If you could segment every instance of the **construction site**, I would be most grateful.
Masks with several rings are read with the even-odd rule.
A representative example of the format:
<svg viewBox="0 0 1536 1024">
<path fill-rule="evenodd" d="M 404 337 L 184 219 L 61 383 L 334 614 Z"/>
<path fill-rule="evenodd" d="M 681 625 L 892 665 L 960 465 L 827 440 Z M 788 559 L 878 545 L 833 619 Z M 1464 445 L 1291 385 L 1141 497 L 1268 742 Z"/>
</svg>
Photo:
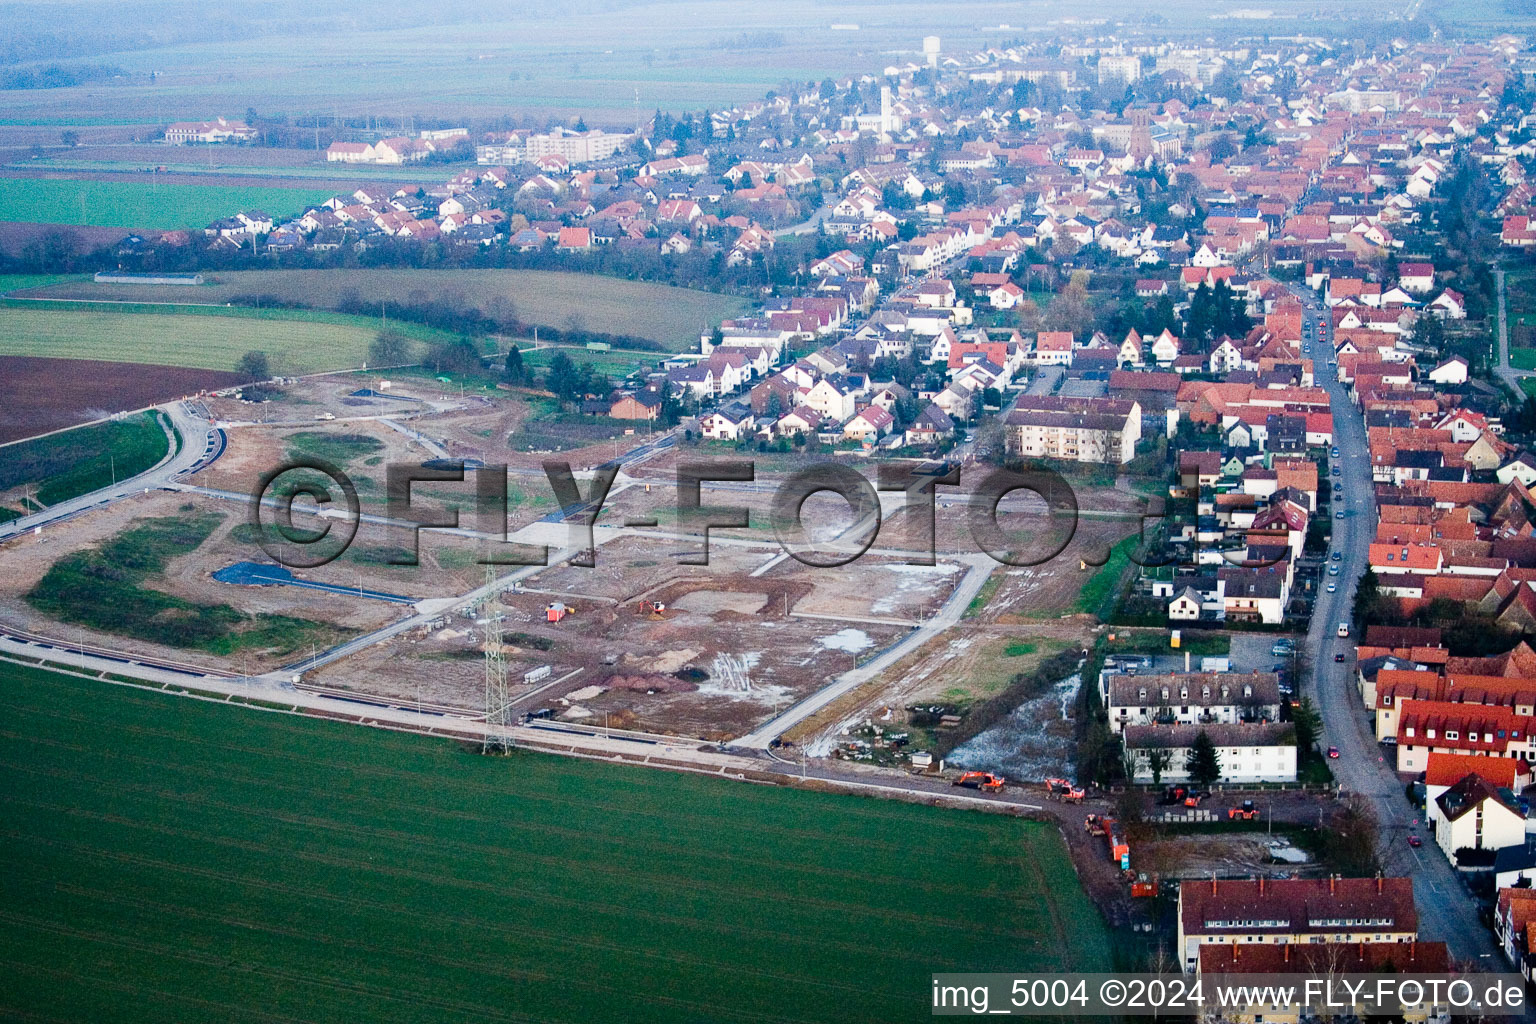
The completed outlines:
<svg viewBox="0 0 1536 1024">
<path fill-rule="evenodd" d="M 837 687 L 838 693 L 785 728 L 782 739 L 826 756 L 861 728 L 900 732 L 914 703 L 940 701 L 964 710 L 1049 654 L 1092 642 L 1095 621 L 1076 606 L 1096 552 L 1136 529 L 1134 497 L 1108 487 L 1079 496 L 1080 504 L 1104 514 L 1084 517 L 1062 554 L 1038 567 L 1005 567 L 975 548 L 962 489 L 942 492 L 931 517 L 899 493 L 882 492 L 877 535 L 837 493 L 817 492 L 799 508 L 805 539 L 826 550 L 864 552 L 836 568 L 799 561 L 785 550 L 773 516 L 776 491 L 795 470 L 826 460 L 773 453 L 755 465 L 752 480 L 705 482 L 699 497 L 705 509 L 735 509 L 748 525 L 702 529 L 678 513 L 678 465 L 725 461 L 709 451 L 633 437 L 562 453 L 520 450 L 518 429 L 531 411 L 520 398 L 455 392 L 421 376 L 392 381 L 364 373 L 287 382 L 280 397 L 255 404 L 230 394 L 206 399 L 207 416 L 220 430 L 217 456 L 164 488 L 93 509 L 5 546 L 12 571 L 0 587 L 0 616 L 16 628 L 241 675 L 284 672 L 323 692 L 484 717 L 487 663 L 505 675 L 510 714 L 717 741 L 746 737 L 810 696 Z M 191 516 L 208 526 L 134 584 L 169 601 L 220 608 L 253 624 L 250 639 L 233 650 L 176 647 L 173 631 L 142 629 L 117 633 L 59 600 L 38 600 L 60 553 L 106 544 L 145 526 Z M 363 519 L 341 557 L 306 569 L 275 566 L 247 521 L 249 500 L 262 475 L 287 462 L 318 459 L 340 469 L 355 487 Z M 466 464 L 464 482 L 418 482 L 411 488 L 412 515 L 458 514 L 458 528 L 412 530 L 389 520 L 385 475 L 390 466 L 438 466 Z M 592 506 L 562 510 L 542 464 L 552 457 L 569 464 L 584 495 L 605 463 L 617 473 L 587 538 Z M 506 522 L 501 535 L 486 535 L 477 512 L 477 466 L 507 466 Z M 1036 499 L 1022 491 L 999 506 L 998 523 L 1026 543 L 1055 530 Z M 484 565 L 510 540 L 547 546 L 549 565 Z M 278 617 L 298 625 L 266 642 L 254 625 Z"/>
</svg>

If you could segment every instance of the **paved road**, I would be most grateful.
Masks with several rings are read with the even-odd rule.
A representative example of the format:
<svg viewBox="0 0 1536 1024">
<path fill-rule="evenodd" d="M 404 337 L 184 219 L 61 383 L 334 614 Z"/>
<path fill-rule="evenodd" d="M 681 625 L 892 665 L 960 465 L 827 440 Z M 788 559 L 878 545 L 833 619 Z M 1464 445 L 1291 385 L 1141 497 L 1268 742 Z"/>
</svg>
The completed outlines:
<svg viewBox="0 0 1536 1024">
<path fill-rule="evenodd" d="M 1431 842 L 1416 850 L 1406 844 L 1411 832 L 1428 833 L 1416 824 L 1420 813 L 1409 804 L 1390 759 L 1375 739 L 1373 724 L 1360 699 L 1354 676 L 1354 648 L 1360 637 L 1337 638 L 1338 624 L 1350 620 L 1356 581 L 1368 566 L 1369 546 L 1375 533 L 1376 507 L 1363 417 L 1336 376 L 1330 328 L 1310 292 L 1298 292 L 1308 304 L 1308 320 L 1324 337 L 1312 344 L 1318 378 L 1329 391 L 1334 422 L 1334 442 L 1342 458 L 1330 460 L 1342 473 L 1333 477 L 1334 510 L 1343 510 L 1346 518 L 1330 520 L 1333 531 L 1329 564 L 1342 567 L 1338 577 L 1325 576 L 1303 648 L 1313 661 L 1307 687 L 1324 721 L 1324 744 L 1339 747 L 1340 757 L 1331 763 L 1337 782 L 1348 792 L 1368 797 L 1381 824 L 1384 869 L 1389 873 L 1413 878 L 1423 937 L 1447 942 L 1454 957 L 1472 961 L 1496 951 L 1491 935 L 1478 919 L 1475 904 L 1445 857 Z M 1337 583 L 1337 593 L 1326 593 L 1326 581 Z M 1333 661 L 1337 652 L 1346 655 L 1343 664 Z M 1330 561 L 1334 551 L 1341 554 L 1340 562 Z"/>
<path fill-rule="evenodd" d="M 1505 282 L 1505 271 L 1496 267 L 1494 271 L 1497 288 L 1497 333 L 1499 361 L 1496 371 L 1501 380 L 1517 395 L 1522 394 L 1520 378 L 1536 377 L 1536 371 L 1513 368 L 1510 363 Z"/>
<path fill-rule="evenodd" d="M 1065 376 L 1065 371 L 1062 367 L 1048 366 L 1038 370 L 1026 389 L 1025 393 L 1033 396 L 1047 396 L 1053 394 Z"/>
<path fill-rule="evenodd" d="M 818 208 L 808 219 L 797 224 L 773 231 L 774 237 L 786 237 L 806 234 L 820 230 L 820 224 L 832 213 L 832 204 L 829 203 Z"/>
<path fill-rule="evenodd" d="M 223 451 L 223 436 L 207 419 L 194 413 L 187 403 L 177 401 L 157 408 L 168 415 L 182 441 L 180 448 L 143 473 L 112 485 L 51 506 L 41 511 L 0 525 L 0 540 L 43 526 L 58 522 L 91 507 L 108 503 L 132 494 L 163 487 L 175 477 L 217 457 Z"/>
</svg>

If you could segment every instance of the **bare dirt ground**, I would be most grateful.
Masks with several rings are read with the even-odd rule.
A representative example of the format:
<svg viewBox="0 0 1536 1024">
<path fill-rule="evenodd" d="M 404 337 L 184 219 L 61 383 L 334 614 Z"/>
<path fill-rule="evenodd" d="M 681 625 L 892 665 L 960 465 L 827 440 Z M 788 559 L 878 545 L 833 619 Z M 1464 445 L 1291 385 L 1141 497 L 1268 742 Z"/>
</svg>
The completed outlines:
<svg viewBox="0 0 1536 1024">
<path fill-rule="evenodd" d="M 1080 613 L 1078 603 L 1084 587 L 1100 571 L 1095 567 L 1083 567 L 1082 560 L 1088 557 L 1102 558 L 1105 547 L 1135 532 L 1136 524 L 1123 520 L 1083 520 L 1069 545 L 1055 558 L 1036 566 L 1000 566 L 994 570 L 995 590 L 974 617 L 981 622 L 1022 623 Z"/>
<path fill-rule="evenodd" d="M 520 711 L 548 705 L 561 719 L 715 739 L 738 736 L 851 666 L 857 653 L 883 646 L 902 634 L 903 628 L 798 618 L 792 614 L 800 602 L 817 591 L 816 579 L 748 575 L 765 560 L 763 552 L 723 546 L 710 566 L 686 566 L 656 554 L 648 537 L 627 537 L 599 547 L 597 567 L 555 566 L 536 574 L 500 597 L 514 699 Z M 451 618 L 448 632 L 400 637 L 319 672 L 320 683 L 473 708 L 483 705 L 481 634 L 470 614 Z M 524 672 L 548 664 L 559 683 L 523 700 L 518 685 Z M 574 610 L 560 623 L 547 623 L 545 608 L 554 601 Z M 659 617 L 640 605 L 644 599 L 666 606 Z"/>
</svg>

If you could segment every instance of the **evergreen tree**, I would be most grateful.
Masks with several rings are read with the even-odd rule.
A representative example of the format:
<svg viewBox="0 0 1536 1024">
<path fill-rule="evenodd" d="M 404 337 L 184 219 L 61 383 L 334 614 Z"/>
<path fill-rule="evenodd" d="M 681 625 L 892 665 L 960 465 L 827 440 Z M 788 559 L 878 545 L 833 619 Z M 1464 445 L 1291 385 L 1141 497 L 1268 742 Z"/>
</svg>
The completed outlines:
<svg viewBox="0 0 1536 1024">
<path fill-rule="evenodd" d="M 1380 592 L 1379 579 L 1373 569 L 1367 568 L 1360 578 L 1356 589 L 1353 613 L 1353 617 L 1356 628 L 1362 628 L 1369 623 L 1379 621 L 1383 608 L 1383 598 Z"/>
<path fill-rule="evenodd" d="M 1298 752 L 1298 758 L 1305 757 L 1314 750 L 1321 732 L 1321 718 L 1310 698 L 1304 696 L 1293 713 L 1293 721 L 1296 733 Z"/>
<path fill-rule="evenodd" d="M 581 373 L 567 354 L 562 351 L 556 353 L 552 359 L 547 373 L 547 387 L 563 402 L 568 402 L 574 399 L 580 390 L 581 380 Z"/>
<path fill-rule="evenodd" d="M 505 359 L 505 377 L 508 382 L 514 384 L 521 384 L 525 382 L 526 376 L 526 369 L 523 363 L 520 351 L 515 344 L 510 347 Z"/>
<path fill-rule="evenodd" d="M 1208 787 L 1221 778 L 1221 767 L 1220 758 L 1213 742 L 1205 730 L 1200 730 L 1186 759 L 1186 770 L 1192 782 L 1198 786 Z"/>
</svg>

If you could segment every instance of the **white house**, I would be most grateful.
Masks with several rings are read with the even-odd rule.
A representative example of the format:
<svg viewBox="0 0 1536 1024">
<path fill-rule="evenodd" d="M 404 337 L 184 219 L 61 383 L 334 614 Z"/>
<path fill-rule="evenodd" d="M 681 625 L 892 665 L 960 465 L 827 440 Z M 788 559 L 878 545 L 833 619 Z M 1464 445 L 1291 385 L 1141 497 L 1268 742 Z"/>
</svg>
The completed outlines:
<svg viewBox="0 0 1536 1024">
<path fill-rule="evenodd" d="M 1512 846 L 1524 846 L 1526 839 L 1525 818 L 1513 805 L 1513 798 L 1475 773 L 1467 776 L 1427 804 L 1427 819 L 1437 845 L 1454 864 L 1457 850 L 1496 850 Z"/>
<path fill-rule="evenodd" d="M 699 421 L 701 435 L 707 439 L 735 441 L 751 433 L 755 423 L 754 415 L 749 411 L 715 410 L 701 417 Z"/>
<path fill-rule="evenodd" d="M 1466 383 L 1468 376 L 1468 361 L 1462 356 L 1452 356 L 1430 370 L 1427 375 L 1429 380 L 1435 383 L 1454 385 Z"/>
<path fill-rule="evenodd" d="M 1496 477 L 1501 484 L 1507 484 L 1514 480 L 1519 480 L 1524 486 L 1529 487 L 1536 483 L 1536 456 L 1528 451 L 1522 451 L 1496 469 Z"/>
</svg>

